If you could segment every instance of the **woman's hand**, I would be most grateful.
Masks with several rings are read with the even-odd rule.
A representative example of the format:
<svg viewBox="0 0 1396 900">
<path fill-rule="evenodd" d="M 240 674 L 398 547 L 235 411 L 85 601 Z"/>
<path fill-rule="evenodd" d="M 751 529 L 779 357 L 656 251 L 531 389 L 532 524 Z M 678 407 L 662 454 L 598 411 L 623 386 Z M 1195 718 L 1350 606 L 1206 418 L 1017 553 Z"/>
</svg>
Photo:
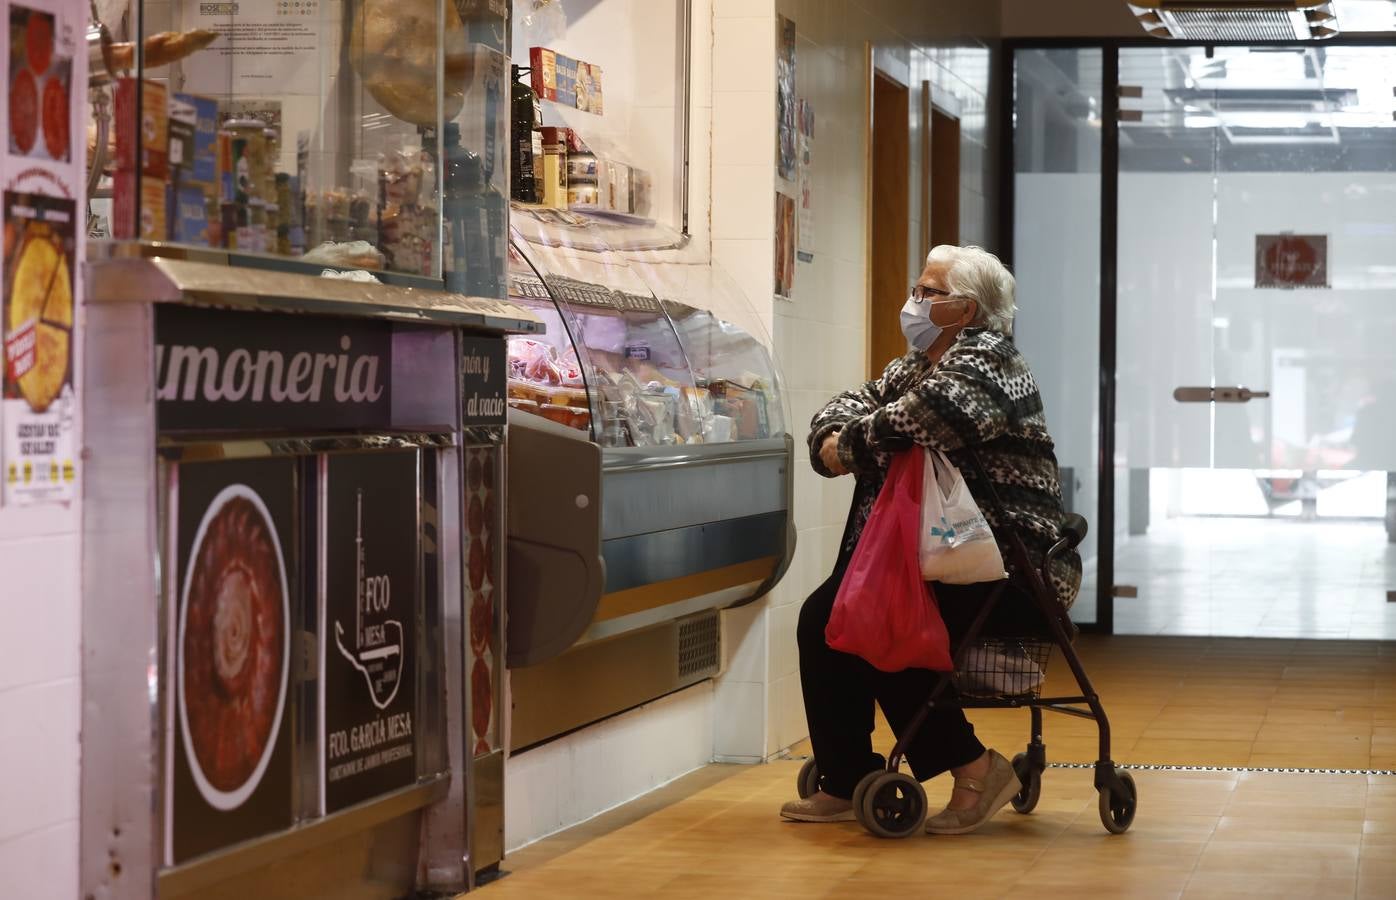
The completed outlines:
<svg viewBox="0 0 1396 900">
<path fill-rule="evenodd" d="M 834 476 L 841 476 L 849 473 L 838 455 L 838 441 L 840 432 L 836 431 L 826 437 L 820 449 L 820 459 L 825 468 Z"/>
</svg>

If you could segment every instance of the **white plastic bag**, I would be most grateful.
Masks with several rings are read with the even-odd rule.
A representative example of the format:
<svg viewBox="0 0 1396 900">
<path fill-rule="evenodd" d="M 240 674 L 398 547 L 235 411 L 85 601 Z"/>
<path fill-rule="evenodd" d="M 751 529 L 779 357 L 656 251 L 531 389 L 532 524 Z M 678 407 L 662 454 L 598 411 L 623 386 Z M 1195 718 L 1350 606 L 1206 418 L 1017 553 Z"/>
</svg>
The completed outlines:
<svg viewBox="0 0 1396 900">
<path fill-rule="evenodd" d="M 965 693 L 976 696 L 1021 696 L 1037 690 L 1045 679 L 1045 672 L 1020 648 L 1013 648 L 991 640 L 968 648 L 960 672 L 960 687 Z"/>
<path fill-rule="evenodd" d="M 969 584 L 996 581 L 1007 577 L 1001 553 L 988 523 L 972 497 L 961 473 L 942 452 L 928 449 L 923 484 L 920 536 L 920 566 L 924 579 L 949 584 Z"/>
</svg>

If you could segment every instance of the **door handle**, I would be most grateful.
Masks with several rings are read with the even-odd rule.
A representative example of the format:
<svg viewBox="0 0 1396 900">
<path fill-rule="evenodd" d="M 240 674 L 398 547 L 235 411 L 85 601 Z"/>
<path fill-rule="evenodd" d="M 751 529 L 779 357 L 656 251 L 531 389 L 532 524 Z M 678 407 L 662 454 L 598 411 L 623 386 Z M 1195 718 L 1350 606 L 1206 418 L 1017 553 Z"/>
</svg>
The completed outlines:
<svg viewBox="0 0 1396 900">
<path fill-rule="evenodd" d="M 1178 403 L 1247 403 L 1253 399 L 1265 399 L 1270 397 L 1269 391 L 1256 391 L 1240 386 L 1204 387 L 1176 387 L 1173 396 Z"/>
</svg>

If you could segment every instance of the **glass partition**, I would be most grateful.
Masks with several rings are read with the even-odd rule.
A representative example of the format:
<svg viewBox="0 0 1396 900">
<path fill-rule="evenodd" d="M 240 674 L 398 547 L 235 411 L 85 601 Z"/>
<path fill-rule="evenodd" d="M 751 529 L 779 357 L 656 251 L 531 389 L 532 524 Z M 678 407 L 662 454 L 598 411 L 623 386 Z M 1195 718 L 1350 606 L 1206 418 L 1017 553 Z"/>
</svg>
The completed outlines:
<svg viewBox="0 0 1396 900">
<path fill-rule="evenodd" d="M 515 409 L 590 432 L 593 439 L 607 447 L 657 447 L 765 439 L 783 434 L 787 417 L 774 364 L 764 341 L 732 320 L 760 328 L 754 316 L 741 314 L 740 292 L 709 265 L 683 261 L 680 236 L 660 228 L 619 227 L 597 218 L 553 210 L 515 207 L 510 297 L 538 312 L 549 326 L 547 337 L 510 340 L 510 403 Z"/>
<path fill-rule="evenodd" d="M 1271 637 L 1383 638 L 1396 622 L 1386 596 L 1390 552 L 1388 473 L 1396 468 L 1389 349 L 1396 337 L 1391 259 L 1396 243 L 1391 213 L 1396 196 L 1396 128 L 1390 113 L 1396 51 L 1389 47 L 1299 46 L 1282 47 L 1139 47 L 1120 50 L 1120 84 L 1139 87 L 1139 119 L 1120 125 L 1118 472 L 1128 483 L 1129 538 L 1117 549 L 1117 579 L 1138 588 L 1138 599 L 1118 605 L 1117 630 L 1126 633 Z"/>
<path fill-rule="evenodd" d="M 110 36 L 102 52 L 108 83 L 93 94 L 96 229 L 102 236 L 223 251 L 244 264 L 282 268 L 367 270 L 389 280 L 416 280 L 482 296 L 503 296 L 508 185 L 508 66 L 504 11 L 474 0 L 248 0 L 230 3 L 170 1 L 100 5 Z"/>
<path fill-rule="evenodd" d="M 1072 619 L 1086 624 L 1097 621 L 1098 501 L 1100 266 L 1102 54 L 1101 48 L 1020 50 L 1015 53 L 1015 94 L 1014 266 L 1018 287 L 1015 338 L 1038 380 L 1057 453 L 1065 508 L 1084 515 L 1092 526 L 1081 551 L 1084 567 L 1082 587 L 1072 611 Z"/>
</svg>

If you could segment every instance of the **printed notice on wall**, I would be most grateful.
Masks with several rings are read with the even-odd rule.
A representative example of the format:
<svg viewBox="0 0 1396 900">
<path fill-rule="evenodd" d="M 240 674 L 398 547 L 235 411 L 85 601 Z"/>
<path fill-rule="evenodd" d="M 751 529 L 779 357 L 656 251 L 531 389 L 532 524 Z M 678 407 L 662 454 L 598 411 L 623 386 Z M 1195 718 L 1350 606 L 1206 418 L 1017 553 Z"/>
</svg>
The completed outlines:
<svg viewBox="0 0 1396 900">
<path fill-rule="evenodd" d="M 322 489 L 325 494 L 321 702 L 323 802 L 326 814 L 415 783 L 417 769 L 417 675 L 416 630 L 421 607 L 419 581 L 418 452 L 409 451 L 335 455 L 324 457 Z"/>
<path fill-rule="evenodd" d="M 794 22 L 779 15 L 777 41 L 777 89 L 776 93 L 778 134 L 777 145 L 777 171 L 780 178 L 787 181 L 795 181 L 797 164 L 797 115 L 795 89 L 796 79 L 796 31 Z"/>
<path fill-rule="evenodd" d="M 796 200 L 778 191 L 775 195 L 775 246 L 774 295 L 784 299 L 791 299 L 793 295 L 795 265 L 796 225 Z"/>
<path fill-rule="evenodd" d="M 73 385 L 74 267 L 77 207 L 73 200 L 5 191 L 3 198 L 4 237 L 4 330 L 3 429 L 4 500 L 8 504 L 24 505 L 71 500 L 75 494 L 76 427 L 77 401 Z"/>
<path fill-rule="evenodd" d="M 1329 286 L 1328 260 L 1328 239 L 1326 235 L 1303 235 L 1284 233 L 1256 236 L 1256 288 L 1323 288 Z"/>
<path fill-rule="evenodd" d="M 814 114 L 810 102 L 802 99 L 799 103 L 799 169 L 797 207 L 797 259 L 803 263 L 811 263 L 814 257 L 814 234 L 812 196 L 812 153 Z"/>
<path fill-rule="evenodd" d="M 336 44 L 321 37 L 337 35 L 337 24 L 322 17 L 322 0 L 237 0 L 233 2 L 210 2 L 206 0 L 184 0 L 182 21 L 185 28 L 210 30 L 219 36 L 209 47 L 182 62 L 186 91 L 197 94 L 290 95 L 319 93 L 321 52 L 339 55 Z M 337 9 L 332 3 L 324 8 Z"/>
<path fill-rule="evenodd" d="M 74 85 L 86 84 L 86 57 L 77 52 L 85 21 L 82 9 L 45 0 L 11 4 L 0 0 L 0 25 L 7 39 L 0 42 L 0 70 L 5 76 L 4 135 L 0 137 L 0 213 L 4 230 L 0 267 L 0 471 L 3 503 L 21 505 L 70 502 L 77 494 L 77 388 L 75 380 L 77 300 L 81 295 L 79 258 L 83 238 L 79 204 L 85 162 L 84 141 L 73 141 L 83 104 L 74 104 Z"/>
</svg>

